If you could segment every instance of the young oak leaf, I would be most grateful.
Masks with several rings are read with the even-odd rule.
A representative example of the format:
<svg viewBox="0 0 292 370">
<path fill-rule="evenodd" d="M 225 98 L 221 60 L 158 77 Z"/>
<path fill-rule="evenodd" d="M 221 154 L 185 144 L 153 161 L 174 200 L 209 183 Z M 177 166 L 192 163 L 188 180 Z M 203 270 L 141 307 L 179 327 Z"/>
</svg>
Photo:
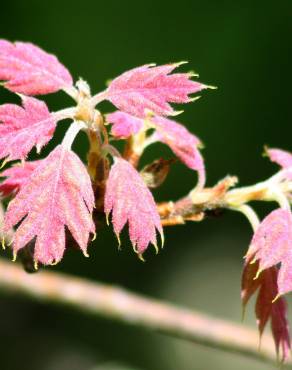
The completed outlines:
<svg viewBox="0 0 292 370">
<path fill-rule="evenodd" d="M 55 119 L 50 113 L 45 103 L 35 98 L 25 96 L 21 96 L 23 107 L 13 104 L 5 104 L 0 106 L 0 158 L 4 158 L 7 157 L 7 161 L 10 160 L 24 159 L 34 146 L 37 146 L 38 151 L 52 138 L 56 125 Z"/>
<path fill-rule="evenodd" d="M 55 92 L 63 88 L 71 86 L 73 83 L 72 78 L 69 72 L 58 60 L 55 56 L 47 53 L 38 47 L 30 43 L 18 42 L 14 44 L 5 40 L 0 40 L 0 80 L 7 81 L 5 87 L 14 92 L 30 95 L 46 94 Z"/>
<path fill-rule="evenodd" d="M 280 263 L 281 265 L 279 271 L 277 283 L 278 285 L 278 297 L 292 290 L 292 216 L 291 211 L 279 208 L 271 212 L 262 222 L 256 231 L 252 239 L 248 254 L 249 255 L 254 255 L 254 260 L 259 262 L 259 268 L 257 274 L 257 278 L 262 271 Z"/>
<path fill-rule="evenodd" d="M 258 262 L 251 264 L 252 258 L 250 255 L 245 262 L 242 278 L 242 288 L 241 293 L 242 303 L 244 308 L 253 294 L 258 290 L 258 293 L 255 310 L 260 336 L 260 338 L 269 319 L 271 320 L 271 327 L 278 356 L 280 355 L 282 363 L 286 361 L 290 354 L 291 343 L 290 340 L 289 326 L 287 318 L 287 306 L 285 298 L 281 297 L 275 302 L 273 302 L 273 298 L 278 295 L 277 278 L 278 274 L 278 270 L 276 267 L 272 267 L 266 270 L 260 275 L 258 279 L 254 279 L 256 273 L 258 268 Z"/>
<path fill-rule="evenodd" d="M 266 149 L 266 153 L 270 159 L 272 161 L 276 163 L 280 166 L 282 167 L 282 179 L 285 180 L 291 181 L 292 179 L 292 155 L 290 152 L 279 149 Z"/>
<path fill-rule="evenodd" d="M 179 159 L 188 167 L 199 172 L 199 183 L 204 186 L 206 177 L 204 163 L 203 159 L 198 149 L 198 147 L 202 145 L 200 140 L 195 135 L 191 133 L 181 124 L 166 118 L 157 116 L 147 119 L 151 126 L 156 129 L 156 139 L 168 145 Z M 138 132 L 142 128 L 144 120 L 136 117 L 124 112 L 118 111 L 110 114 L 107 117 L 108 122 L 113 124 L 112 131 L 113 135 L 117 137 L 128 137 Z"/>
<path fill-rule="evenodd" d="M 130 114 L 141 118 L 145 118 L 145 112 L 150 111 L 157 115 L 174 115 L 176 113 L 169 103 L 186 103 L 192 101 L 189 95 L 207 88 L 209 86 L 191 80 L 192 74 L 188 73 L 181 73 L 169 74 L 182 63 L 177 63 L 160 66 L 156 66 L 150 64 L 135 68 L 122 74 L 111 82 L 105 94 L 106 98 L 120 110 Z"/>
<path fill-rule="evenodd" d="M 182 162 L 188 167 L 192 169 L 197 171 L 199 175 L 199 182 L 203 187 L 206 179 L 204 161 L 198 148 L 201 144 L 200 140 L 196 136 L 191 133 L 182 125 L 172 120 L 162 117 L 155 117 L 150 120 L 154 124 L 159 140 L 168 145 L 171 149 Z"/>
<path fill-rule="evenodd" d="M 7 177 L 0 185 L 0 194 L 5 197 L 6 197 L 14 193 L 18 192 L 21 187 L 28 181 L 32 173 L 36 168 L 40 164 L 41 160 L 35 161 L 27 161 L 22 164 L 18 163 L 10 168 L 7 169 L 1 173 L 0 172 L 0 177 Z"/>
<path fill-rule="evenodd" d="M 112 219 L 114 230 L 118 238 L 121 231 L 128 221 L 129 227 L 129 236 L 135 251 L 141 256 L 151 242 L 157 249 L 156 234 L 156 230 L 158 230 L 163 240 L 163 232 L 159 216 L 155 202 L 151 193 L 134 167 L 124 159 L 115 157 L 112 165 L 107 183 L 105 197 L 105 211 L 107 218 L 112 211 Z"/>
<path fill-rule="evenodd" d="M 36 238 L 34 253 L 34 261 L 47 265 L 59 262 L 64 254 L 65 246 L 65 225 L 67 227 L 85 255 L 87 255 L 87 245 L 90 233 L 94 233 L 95 227 L 92 218 L 92 213 L 94 205 L 94 196 L 89 175 L 84 165 L 76 154 L 59 144 L 36 168 L 31 175 L 29 181 L 23 185 L 14 199 L 10 202 L 5 216 L 4 231 L 20 223 L 16 231 L 12 248 L 15 256 L 20 249 L 26 246 L 28 242 Z"/>
<path fill-rule="evenodd" d="M 271 161 L 276 163 L 283 168 L 288 168 L 292 167 L 292 155 L 290 152 L 279 149 L 275 149 L 274 148 L 270 149 L 266 149 L 266 152 Z"/>
<path fill-rule="evenodd" d="M 106 117 L 108 123 L 112 124 L 111 134 L 116 137 L 119 138 L 127 138 L 134 134 L 136 134 L 143 126 L 143 120 L 142 120 L 127 113 L 119 111 L 115 111 L 115 112 L 108 114 Z"/>
</svg>

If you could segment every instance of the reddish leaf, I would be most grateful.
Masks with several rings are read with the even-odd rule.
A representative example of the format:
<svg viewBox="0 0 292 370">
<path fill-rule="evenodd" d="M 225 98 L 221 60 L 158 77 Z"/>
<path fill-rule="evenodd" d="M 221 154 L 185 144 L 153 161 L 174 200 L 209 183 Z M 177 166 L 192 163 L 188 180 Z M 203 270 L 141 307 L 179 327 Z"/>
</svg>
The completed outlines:
<svg viewBox="0 0 292 370">
<path fill-rule="evenodd" d="M 65 248 L 65 225 L 69 230 L 85 255 L 87 248 L 89 233 L 93 233 L 95 229 L 92 219 L 92 214 L 94 203 L 94 196 L 89 176 L 85 167 L 76 154 L 59 144 L 50 155 L 42 161 L 32 174 L 29 180 L 20 190 L 10 203 L 5 217 L 4 230 L 8 230 L 19 223 L 21 224 L 17 229 L 12 247 L 15 254 L 29 242 L 36 237 L 34 253 L 34 260 L 46 265 L 59 262 L 63 255 Z"/>
<path fill-rule="evenodd" d="M 292 290 L 292 216 L 290 210 L 278 209 L 270 213 L 262 222 L 255 233 L 250 246 L 249 254 L 255 254 L 255 260 L 259 260 L 259 269 L 258 274 L 262 271 L 277 264 L 281 263 L 278 279 L 278 286 L 279 294 L 282 295 Z"/>
<path fill-rule="evenodd" d="M 0 40 L 0 80 L 6 80 L 5 87 L 12 91 L 28 95 L 48 94 L 72 85 L 72 77 L 68 71 L 58 60 L 55 56 L 47 53 L 38 47 L 30 43 L 17 42 L 14 44 L 4 40 Z"/>
<path fill-rule="evenodd" d="M 107 184 L 105 196 L 105 211 L 107 218 L 112 210 L 112 220 L 115 233 L 118 237 L 121 231 L 127 222 L 129 223 L 129 231 L 130 239 L 137 253 L 142 254 L 150 242 L 156 247 L 156 228 L 161 234 L 163 233 L 159 215 L 158 214 L 155 202 L 151 193 L 146 186 L 138 172 L 134 168 L 133 166 L 123 159 L 115 157 L 115 161 L 111 169 Z"/>
<path fill-rule="evenodd" d="M 51 139 L 55 129 L 56 123 L 53 117 L 50 113 L 45 103 L 34 98 L 22 96 L 23 107 L 13 104 L 5 104 L 0 106 L 0 129 L 0 158 L 8 157 L 8 160 L 24 159 L 34 146 L 36 145 L 39 150 Z"/>
<path fill-rule="evenodd" d="M 198 171 L 201 185 L 204 186 L 205 180 L 205 171 L 204 162 L 202 157 L 198 149 L 198 145 L 200 145 L 200 140 L 196 136 L 192 134 L 182 125 L 172 120 L 167 119 L 162 117 L 156 117 L 151 120 L 155 126 L 160 140 L 169 146 L 176 155 L 185 165 L 194 170 Z"/>
<path fill-rule="evenodd" d="M 13 193 L 19 191 L 20 188 L 29 180 L 30 176 L 35 169 L 40 163 L 42 161 L 28 161 L 21 164 L 17 164 L 12 167 L 7 169 L 0 174 L 1 177 L 8 177 L 0 185 L 0 192 L 2 196 L 8 196 Z"/>
<path fill-rule="evenodd" d="M 158 115 L 173 115 L 176 113 L 169 104 L 170 102 L 177 103 L 186 103 L 191 101 L 188 95 L 205 89 L 207 86 L 191 80 L 192 75 L 187 73 L 178 73 L 170 75 L 171 72 L 181 64 L 180 63 L 172 64 L 160 66 L 146 65 L 128 71 L 113 80 L 108 87 L 106 98 L 114 104 L 119 109 L 135 116 L 145 118 L 145 112 L 148 110 Z"/>
<path fill-rule="evenodd" d="M 258 327 L 261 336 L 269 319 L 271 319 L 271 327 L 276 347 L 276 351 L 281 357 L 281 361 L 285 362 L 290 355 L 290 349 L 291 345 L 290 340 L 289 326 L 287 318 L 287 307 L 286 300 L 282 297 L 278 298 L 273 304 L 273 300 L 278 294 L 277 279 L 278 275 L 278 271 L 276 267 L 271 267 L 266 270 L 256 279 L 254 279 L 258 266 L 258 262 L 251 264 L 250 261 L 252 260 L 251 255 L 245 262 L 242 278 L 242 291 L 241 295 L 244 308 L 252 295 L 259 289 L 255 308 Z"/>
<path fill-rule="evenodd" d="M 142 128 L 143 124 L 143 120 L 140 119 L 131 115 L 120 111 L 115 112 L 107 115 L 107 122 L 112 124 L 112 129 L 111 131 L 112 135 L 118 138 L 126 138 L 134 134 L 135 134 Z"/>
<path fill-rule="evenodd" d="M 282 362 L 284 362 L 290 357 L 291 349 L 290 329 L 287 317 L 288 310 L 286 301 L 282 296 L 278 301 L 272 304 L 271 319 L 271 325 L 272 331 L 276 346 L 277 354 L 281 359 Z"/>
</svg>

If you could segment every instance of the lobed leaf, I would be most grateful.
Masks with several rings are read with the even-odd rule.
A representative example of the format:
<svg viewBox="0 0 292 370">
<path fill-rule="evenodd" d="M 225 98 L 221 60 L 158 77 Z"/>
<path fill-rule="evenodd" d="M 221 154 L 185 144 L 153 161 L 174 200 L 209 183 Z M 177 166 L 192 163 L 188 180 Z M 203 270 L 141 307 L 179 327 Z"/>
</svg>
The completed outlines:
<svg viewBox="0 0 292 370">
<path fill-rule="evenodd" d="M 35 95 L 52 93 L 66 87 L 72 86 L 73 82 L 69 72 L 58 60 L 55 56 L 47 53 L 38 47 L 30 43 L 18 42 L 14 44 L 5 40 L 0 40 L 0 80 L 7 81 L 5 87 L 14 92 L 30 95 Z"/>
<path fill-rule="evenodd" d="M 134 134 L 138 133 L 139 131 L 143 126 L 143 120 L 142 120 L 127 113 L 119 111 L 117 111 L 107 115 L 106 118 L 108 123 L 112 124 L 111 134 L 116 137 L 119 138 L 127 138 Z"/>
<path fill-rule="evenodd" d="M 21 187 L 28 181 L 32 173 L 36 168 L 40 164 L 41 160 L 36 161 L 27 161 L 22 164 L 18 163 L 12 167 L 7 169 L 1 173 L 0 172 L 0 177 L 8 177 L 0 185 L 0 194 L 6 197 L 14 193 L 18 192 Z"/>
<path fill-rule="evenodd" d="M 162 117 L 154 117 L 152 120 L 155 126 L 158 136 L 159 140 L 168 145 L 178 158 L 188 167 L 194 170 L 198 171 L 200 184 L 204 187 L 205 181 L 205 168 L 203 159 L 200 152 L 198 148 L 201 144 L 200 140 L 196 136 L 191 133 L 182 125 L 172 120 Z"/>
<path fill-rule="evenodd" d="M 267 149 L 266 152 L 271 161 L 276 163 L 283 168 L 287 168 L 292 167 L 292 154 L 289 152 L 279 149 Z"/>
<path fill-rule="evenodd" d="M 159 216 L 155 202 L 151 193 L 134 167 L 124 159 L 115 157 L 113 167 L 112 165 L 106 187 L 105 200 L 105 211 L 107 218 L 112 211 L 112 220 L 115 233 L 118 237 L 124 226 L 128 221 L 130 239 L 136 252 L 141 255 L 146 249 L 151 242 L 156 247 L 156 230 L 158 230 L 162 237 L 163 232 Z"/>
<path fill-rule="evenodd" d="M 143 119 L 147 110 L 155 114 L 164 116 L 177 114 L 168 103 L 186 103 L 193 100 L 188 95 L 203 90 L 208 86 L 191 80 L 192 75 L 187 73 L 181 73 L 169 74 L 182 63 L 177 63 L 160 66 L 146 65 L 138 67 L 124 73 L 112 81 L 106 91 L 106 98 L 120 110 Z"/>
<path fill-rule="evenodd" d="M 287 307 L 286 300 L 282 296 L 273 303 L 273 299 L 279 294 L 277 285 L 278 271 L 277 267 L 271 267 L 267 269 L 256 279 L 255 278 L 256 272 L 259 266 L 258 262 L 254 263 L 250 263 L 254 257 L 249 256 L 245 262 L 242 278 L 242 286 L 241 295 L 243 306 L 244 308 L 252 295 L 258 290 L 258 297 L 257 295 L 255 310 L 260 336 L 261 336 L 269 319 L 271 322 L 271 327 L 278 356 L 280 355 L 282 363 L 286 361 L 290 355 L 291 343 L 289 329 L 289 324 L 287 318 Z"/>
<path fill-rule="evenodd" d="M 259 261 L 259 266 L 258 275 L 264 270 L 278 264 L 281 264 L 278 277 L 278 292 L 280 296 L 292 290 L 292 216 L 291 211 L 279 208 L 273 211 L 264 219 L 256 231 L 251 242 L 251 245 L 249 249 L 249 254 L 254 254 L 254 259 Z"/>
<path fill-rule="evenodd" d="M 67 227 L 86 256 L 89 233 L 94 233 L 95 227 L 91 217 L 94 205 L 94 196 L 89 175 L 84 165 L 76 154 L 59 144 L 46 159 L 42 160 L 31 175 L 29 181 L 25 183 L 15 197 L 9 204 L 4 223 L 4 230 L 8 230 L 18 224 L 12 248 L 15 256 L 19 250 L 23 248 L 36 237 L 34 252 L 34 261 L 47 265 L 59 262 L 64 254 L 65 246 L 65 226 Z"/>
<path fill-rule="evenodd" d="M 37 146 L 38 152 L 51 139 L 54 133 L 56 125 L 55 119 L 50 113 L 45 103 L 37 99 L 30 97 L 22 96 L 23 107 L 13 104 L 5 104 L 0 106 L 0 158 L 4 158 L 7 157 L 7 160 L 13 160 L 24 159 L 34 146 Z"/>
</svg>

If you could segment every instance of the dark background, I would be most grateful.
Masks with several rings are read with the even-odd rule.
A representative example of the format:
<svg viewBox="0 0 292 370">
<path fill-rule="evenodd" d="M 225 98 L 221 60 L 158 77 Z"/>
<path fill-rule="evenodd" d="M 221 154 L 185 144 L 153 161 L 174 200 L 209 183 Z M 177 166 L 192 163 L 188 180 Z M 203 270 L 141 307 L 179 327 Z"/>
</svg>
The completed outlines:
<svg viewBox="0 0 292 370">
<path fill-rule="evenodd" d="M 184 70 L 192 69 L 200 73 L 200 81 L 218 86 L 218 90 L 206 91 L 198 102 L 185 107 L 185 113 L 177 118 L 205 142 L 204 154 L 207 168 L 208 185 L 212 185 L 227 174 L 239 175 L 241 184 L 249 184 L 268 178 L 277 168 L 261 155 L 264 144 L 291 150 L 291 68 L 292 64 L 291 37 L 292 4 L 290 0 L 275 1 L 151 1 L 30 1 L 8 1 L 1 4 L 0 36 L 5 39 L 30 41 L 57 55 L 77 79 L 80 75 L 89 82 L 94 93 L 103 89 L 106 81 L 133 67 L 150 62 L 163 63 L 188 60 L 190 66 L 182 66 Z M 267 365 L 260 364 L 231 354 L 226 354 L 175 339 L 91 317 L 63 308 L 39 304 L 21 297 L 0 295 L 0 370 L 91 370 L 119 369 L 113 363 L 124 364 L 124 369 L 158 370 L 241 369 L 268 369 Z M 86 260 L 79 252 L 69 251 L 60 265 L 50 268 L 108 283 L 121 285 L 138 292 L 198 309 L 219 317 L 240 321 L 240 280 L 242 260 L 251 236 L 251 228 L 242 216 L 226 212 L 222 217 L 166 230 L 166 246 L 157 257 L 152 251 L 147 254 L 147 262 L 143 264 L 136 257 L 124 235 L 122 251 L 118 252 L 116 240 L 109 227 L 100 231 L 96 240 L 89 250 L 91 258 Z M 175 199 L 185 194 L 195 183 L 195 175 L 181 164 L 175 164 L 166 184 L 155 195 L 156 199 Z M 45 98 L 52 111 L 71 105 L 71 101 L 62 92 Z M 158 145 L 147 155 L 145 160 L 163 154 L 170 158 L 171 153 Z M 86 147 L 85 137 L 80 137 L 74 147 L 84 158 Z M 0 102 L 13 101 L 12 94 L 0 90 Z M 251 305 L 245 322 L 256 327 Z M 62 138 L 66 124 L 60 123 L 57 138 Z M 269 208 L 257 205 L 257 209 L 262 216 Z M 43 156 L 55 145 L 56 141 L 44 149 Z M 113 108 L 106 104 L 101 107 L 106 111 Z"/>
</svg>

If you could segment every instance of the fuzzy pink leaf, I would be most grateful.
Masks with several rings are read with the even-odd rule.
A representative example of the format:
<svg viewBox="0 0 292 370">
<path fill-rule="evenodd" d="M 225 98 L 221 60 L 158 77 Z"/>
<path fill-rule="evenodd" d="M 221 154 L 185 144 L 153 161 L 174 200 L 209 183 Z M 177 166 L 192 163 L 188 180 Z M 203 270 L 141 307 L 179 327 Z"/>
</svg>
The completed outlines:
<svg viewBox="0 0 292 370">
<path fill-rule="evenodd" d="M 0 158 L 8 157 L 8 160 L 24 159 L 34 146 L 37 146 L 39 151 L 52 137 L 56 126 L 55 120 L 50 113 L 45 103 L 37 99 L 30 97 L 22 96 L 23 107 L 13 104 L 5 104 L 0 106 L 0 135 Z"/>
<path fill-rule="evenodd" d="M 169 103 L 186 103 L 192 100 L 188 95 L 205 89 L 207 86 L 198 82 L 189 79 L 193 76 L 188 73 L 181 73 L 169 74 L 181 64 L 179 63 L 160 66 L 145 65 L 126 72 L 113 80 L 110 84 L 106 92 L 106 99 L 110 101 L 119 109 L 135 116 L 145 118 L 145 112 L 150 111 L 158 115 L 174 115 L 175 112 Z"/>
<path fill-rule="evenodd" d="M 94 203 L 94 196 L 89 175 L 84 165 L 75 153 L 59 144 L 50 155 L 42 161 L 33 172 L 28 182 L 22 187 L 13 200 L 9 204 L 4 223 L 4 230 L 8 230 L 21 222 L 16 232 L 12 248 L 15 254 L 29 242 L 36 237 L 34 253 L 34 260 L 46 265 L 59 262 L 63 255 L 65 248 L 65 226 L 67 227 L 85 255 L 90 232 L 94 233 L 95 228 L 92 218 L 92 214 Z"/>
<path fill-rule="evenodd" d="M 287 168 L 292 167 L 292 155 L 290 152 L 279 149 L 267 149 L 267 155 L 269 156 L 270 160 L 276 163 L 280 166 L 284 168 Z"/>
<path fill-rule="evenodd" d="M 194 135 L 187 130 L 184 126 L 172 120 L 162 117 L 156 117 L 151 120 L 154 124 L 157 131 L 158 136 L 160 140 L 169 146 L 176 155 L 185 165 L 194 170 L 198 171 L 199 176 L 200 180 L 199 181 L 203 187 L 205 183 L 205 171 L 204 162 L 202 157 L 198 149 L 198 147 L 201 143 L 199 139 Z"/>
<path fill-rule="evenodd" d="M 135 134 L 142 128 L 143 124 L 143 120 L 140 119 L 131 115 L 120 111 L 117 111 L 107 115 L 107 122 L 112 124 L 112 128 L 111 131 L 112 135 L 118 138 L 126 138 L 134 134 Z"/>
<path fill-rule="evenodd" d="M 127 222 L 129 223 L 129 231 L 130 239 L 137 253 L 142 254 L 146 249 L 150 242 L 156 247 L 156 228 L 163 236 L 163 231 L 155 202 L 151 193 L 146 186 L 138 172 L 134 168 L 133 166 L 123 159 L 115 157 L 115 161 L 111 169 L 107 184 L 105 196 L 105 211 L 107 218 L 112 211 L 112 220 L 115 233 L 118 236 Z"/>
<path fill-rule="evenodd" d="M 55 92 L 65 87 L 72 86 L 73 81 L 71 76 L 67 69 L 61 64 L 55 56 L 47 53 L 38 47 L 30 43 L 17 42 L 14 44 L 5 40 L 0 40 L 0 80 L 8 81 L 4 85 L 11 91 L 28 95 L 48 94 L 49 93 Z"/>
<path fill-rule="evenodd" d="M 279 295 L 282 295 L 292 290 L 292 216 L 290 210 L 278 209 L 270 213 L 262 222 L 255 233 L 251 242 L 251 245 L 249 249 L 249 254 L 255 254 L 255 260 L 259 260 L 259 269 L 258 274 L 262 271 L 277 264 L 281 264 L 278 277 L 278 287 Z"/>
<path fill-rule="evenodd" d="M 12 167 L 7 169 L 1 173 L 0 172 L 0 177 L 8 177 L 0 185 L 0 194 L 3 196 L 8 196 L 13 193 L 17 192 L 29 179 L 32 173 L 35 169 L 40 163 L 42 161 L 38 160 L 39 161 L 27 161 L 22 164 L 17 164 Z"/>
<path fill-rule="evenodd" d="M 290 355 L 290 350 L 291 346 L 290 339 L 289 326 L 287 318 L 287 306 L 285 298 L 281 297 L 275 302 L 272 301 L 278 294 L 277 280 L 278 274 L 278 270 L 276 267 L 272 267 L 266 270 L 256 279 L 254 279 L 258 266 L 258 262 L 252 264 L 250 263 L 253 258 L 249 256 L 245 263 L 242 278 L 242 290 L 241 295 L 244 308 L 251 296 L 258 290 L 258 294 L 255 309 L 258 327 L 261 336 L 269 319 L 271 320 L 271 327 L 275 343 L 277 354 L 281 356 L 281 361 L 285 362 Z"/>
</svg>

